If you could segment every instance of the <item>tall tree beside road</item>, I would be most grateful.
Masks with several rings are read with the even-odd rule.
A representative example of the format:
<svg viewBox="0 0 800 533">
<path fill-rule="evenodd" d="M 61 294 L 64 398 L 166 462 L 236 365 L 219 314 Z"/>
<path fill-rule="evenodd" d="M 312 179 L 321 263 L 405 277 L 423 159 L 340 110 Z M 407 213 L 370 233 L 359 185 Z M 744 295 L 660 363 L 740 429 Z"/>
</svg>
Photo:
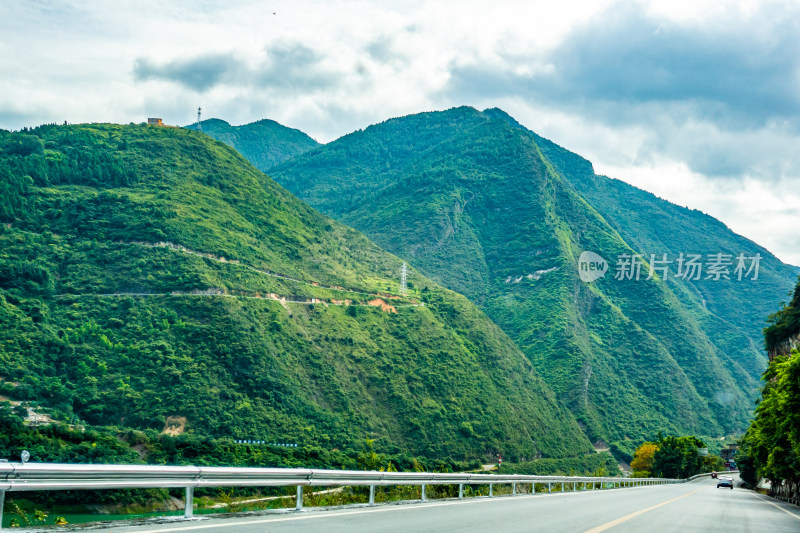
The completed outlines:
<svg viewBox="0 0 800 533">
<path fill-rule="evenodd" d="M 764 376 L 765 383 L 763 391 L 763 397 L 756 409 L 756 416 L 745 436 L 742 448 L 743 457 L 739 461 L 743 479 L 749 484 L 754 485 L 762 477 L 774 482 L 782 480 L 792 481 L 800 478 L 800 351 L 794 349 L 790 356 L 780 356 L 774 359 Z"/>
<path fill-rule="evenodd" d="M 797 348 L 800 340 L 800 283 L 797 284 L 791 302 L 769 318 L 770 325 L 764 330 L 765 346 L 771 357 L 771 362 L 763 377 L 765 383 L 762 392 L 762 398 L 756 409 L 756 415 L 743 440 L 738 462 L 745 482 L 754 486 L 761 477 L 774 481 L 786 480 L 790 483 L 800 478 L 800 352 Z"/>
</svg>

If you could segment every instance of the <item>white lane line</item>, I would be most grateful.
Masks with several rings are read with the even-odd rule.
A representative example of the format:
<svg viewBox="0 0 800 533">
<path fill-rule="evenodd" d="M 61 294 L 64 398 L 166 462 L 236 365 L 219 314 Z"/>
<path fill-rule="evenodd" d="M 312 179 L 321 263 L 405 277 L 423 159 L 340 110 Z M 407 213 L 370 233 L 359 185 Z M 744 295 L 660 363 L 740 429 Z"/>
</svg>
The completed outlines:
<svg viewBox="0 0 800 533">
<path fill-rule="evenodd" d="M 794 513 L 782 507 L 771 501 L 762 495 L 754 492 L 755 495 L 760 499 L 782 511 L 796 519 L 800 520 L 800 515 Z"/>
</svg>

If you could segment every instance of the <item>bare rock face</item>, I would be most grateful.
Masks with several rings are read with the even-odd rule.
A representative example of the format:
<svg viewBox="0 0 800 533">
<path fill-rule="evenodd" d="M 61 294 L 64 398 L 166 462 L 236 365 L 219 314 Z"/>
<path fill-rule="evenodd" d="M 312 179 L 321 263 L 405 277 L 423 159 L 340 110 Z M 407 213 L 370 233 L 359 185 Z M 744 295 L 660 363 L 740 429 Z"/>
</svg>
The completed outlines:
<svg viewBox="0 0 800 533">
<path fill-rule="evenodd" d="M 778 343 L 769 350 L 769 357 L 770 361 L 774 360 L 777 357 L 790 355 L 793 349 L 800 349 L 800 331 L 794 335 L 787 338 L 783 341 Z"/>
</svg>

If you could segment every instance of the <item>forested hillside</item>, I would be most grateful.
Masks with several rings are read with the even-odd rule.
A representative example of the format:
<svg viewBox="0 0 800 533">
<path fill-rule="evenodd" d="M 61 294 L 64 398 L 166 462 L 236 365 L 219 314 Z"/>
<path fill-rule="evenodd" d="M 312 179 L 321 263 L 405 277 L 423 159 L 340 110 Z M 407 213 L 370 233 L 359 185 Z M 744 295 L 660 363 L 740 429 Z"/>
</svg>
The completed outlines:
<svg viewBox="0 0 800 533">
<path fill-rule="evenodd" d="M 640 443 L 659 432 L 718 436 L 744 430 L 751 414 L 765 355 L 753 340 L 758 333 L 759 310 L 781 299 L 790 286 L 795 273 L 762 248 L 733 234 L 719 222 L 697 213 L 703 224 L 678 234 L 687 211 L 608 178 L 596 178 L 592 186 L 603 191 L 584 195 L 584 177 L 565 161 L 572 154 L 547 143 L 496 109 L 481 113 L 468 107 L 393 119 L 346 136 L 271 169 L 269 174 L 311 205 L 364 232 L 380 246 L 412 261 L 424 274 L 475 301 L 513 339 L 578 418 L 590 439 L 606 442 L 625 457 Z M 650 254 L 677 256 L 681 252 L 705 256 L 717 253 L 763 257 L 759 279 L 723 279 L 678 284 L 660 270 L 649 276 Z M 582 252 L 596 252 L 607 260 L 610 271 L 601 279 L 589 284 L 579 279 L 577 264 Z M 614 260 L 639 255 L 640 275 L 616 276 Z M 646 197 L 648 204 L 625 202 L 625 195 Z"/>
<path fill-rule="evenodd" d="M 215 139 L 223 142 L 243 153 L 248 154 L 248 159 L 259 169 L 269 168 L 321 145 L 301 131 L 286 127 L 274 121 L 266 119 L 240 126 L 231 126 L 228 122 L 218 119 L 208 119 L 199 123 L 203 132 Z M 197 123 L 186 126 L 187 129 L 197 129 Z"/>
<path fill-rule="evenodd" d="M 381 250 L 360 234 L 303 204 L 225 145 L 193 130 L 154 126 L 78 125 L 41 127 L 16 133 L 0 132 L 0 394 L 18 401 L 34 401 L 55 418 L 73 422 L 161 430 L 235 439 L 258 439 L 338 450 L 361 448 L 366 439 L 374 439 L 375 449 L 438 458 L 475 459 L 499 452 L 509 459 L 577 456 L 592 450 L 578 425 L 507 335 L 465 298 L 440 286 L 412 269 L 407 297 L 397 294 L 401 260 Z"/>
<path fill-rule="evenodd" d="M 622 181 L 595 174 L 591 162 L 529 131 L 548 160 L 633 248 L 645 254 L 666 255 L 672 259 L 697 252 L 705 256 L 721 253 L 735 257 L 746 250 L 748 256 L 761 255 L 757 283 L 734 282 L 722 283 L 701 275 L 700 279 L 668 277 L 666 281 L 687 306 L 711 311 L 702 315 L 701 326 L 715 344 L 728 353 L 753 377 L 758 378 L 764 370 L 768 359 L 762 347 L 762 329 L 765 325 L 765 317 L 772 313 L 777 303 L 785 299 L 797 274 L 797 268 L 783 263 L 763 247 L 731 231 L 720 221 L 704 213 L 673 204 Z M 521 129 L 525 129 L 501 110 L 494 109 L 485 111 L 491 116 L 505 120 Z"/>
</svg>

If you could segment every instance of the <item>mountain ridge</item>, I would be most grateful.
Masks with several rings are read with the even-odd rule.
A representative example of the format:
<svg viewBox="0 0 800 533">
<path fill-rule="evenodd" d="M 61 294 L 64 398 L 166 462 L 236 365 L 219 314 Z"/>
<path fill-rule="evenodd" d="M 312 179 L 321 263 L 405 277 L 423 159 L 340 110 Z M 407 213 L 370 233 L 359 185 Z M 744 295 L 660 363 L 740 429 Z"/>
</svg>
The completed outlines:
<svg viewBox="0 0 800 533">
<path fill-rule="evenodd" d="M 273 120 L 265 119 L 239 126 L 233 126 L 226 121 L 216 118 L 200 121 L 199 127 L 203 132 L 241 152 L 246 152 L 251 155 L 253 164 L 258 168 L 267 168 L 322 145 L 298 129 L 286 127 Z M 198 130 L 198 122 L 183 127 L 187 129 Z"/>
<path fill-rule="evenodd" d="M 592 166 L 583 158 L 582 174 L 558 159 L 576 155 L 552 146 L 497 109 L 484 113 L 465 107 L 392 119 L 346 136 L 268 170 L 271 175 L 313 206 L 361 230 L 382 246 L 415 263 L 427 275 L 477 302 L 515 341 L 578 417 L 591 417 L 589 437 L 612 441 L 626 455 L 634 433 L 646 440 L 659 430 L 720 434 L 745 428 L 765 357 L 753 342 L 754 311 L 740 318 L 741 309 L 711 312 L 697 294 L 739 301 L 753 293 L 728 286 L 721 291 L 710 283 L 684 284 L 660 277 L 619 288 L 606 277 L 601 293 L 577 280 L 576 265 L 580 250 L 607 251 L 600 255 L 637 254 L 656 241 L 641 238 L 614 221 L 615 209 L 599 194 L 586 198 L 581 193 L 580 178 L 594 177 Z M 657 395 L 668 407 L 648 404 L 654 382 L 638 388 L 650 391 L 632 403 L 662 414 L 643 422 L 644 432 L 622 421 L 622 431 L 607 425 L 603 414 L 625 402 L 602 399 L 603 383 L 594 383 L 596 410 L 581 389 L 592 380 L 594 364 L 606 365 L 603 378 L 608 385 L 625 374 L 629 388 L 653 371 L 644 361 L 630 365 L 633 355 L 613 344 L 608 327 L 591 316 L 598 301 L 611 307 L 602 313 L 622 338 L 635 337 L 640 326 L 646 336 L 637 339 L 637 350 L 659 354 L 666 372 L 678 380 Z M 771 294 L 788 278 L 788 270 L 769 253 L 762 274 Z M 556 329 L 546 326 L 546 306 L 567 312 Z M 641 413 L 617 412 L 617 418 L 636 420 Z M 567 352 L 578 357 L 571 362 L 559 362 Z M 769 307 L 769 298 L 761 298 L 760 307 Z M 654 307 L 646 297 L 664 303 Z M 686 394 L 679 407 L 671 403 Z M 542 345 L 541 336 L 554 336 Z M 524 285 L 538 284 L 539 292 Z M 548 280 L 559 280 L 556 285 L 548 287 Z M 588 305 L 589 315 L 579 309 Z"/>
</svg>

